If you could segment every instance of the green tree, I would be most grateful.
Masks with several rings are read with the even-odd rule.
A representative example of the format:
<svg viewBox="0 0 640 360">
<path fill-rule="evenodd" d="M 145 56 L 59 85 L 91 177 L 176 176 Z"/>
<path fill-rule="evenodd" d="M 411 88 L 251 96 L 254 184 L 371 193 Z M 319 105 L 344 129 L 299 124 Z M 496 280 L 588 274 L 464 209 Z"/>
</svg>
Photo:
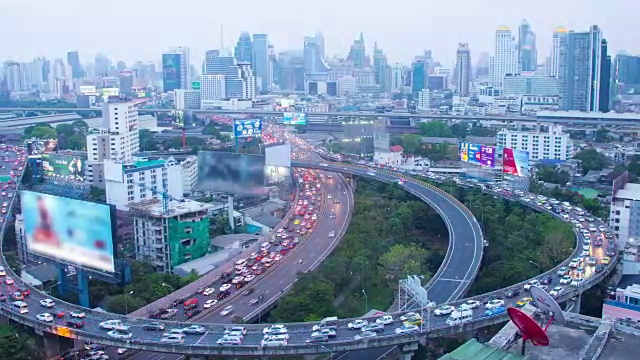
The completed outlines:
<svg viewBox="0 0 640 360">
<path fill-rule="evenodd" d="M 471 128 L 469 132 L 469 135 L 475 136 L 486 137 L 492 137 L 496 135 L 497 131 L 491 128 L 485 127 L 483 126 L 479 123 L 475 123 Z"/>
<path fill-rule="evenodd" d="M 538 180 L 549 183 L 557 184 L 561 186 L 565 185 L 570 181 L 571 177 L 567 171 L 563 170 L 558 170 L 557 168 L 550 166 L 541 166 L 536 173 Z"/>
<path fill-rule="evenodd" d="M 69 137 L 75 134 L 75 132 L 74 128 L 72 124 L 58 124 L 55 129 L 58 135 L 63 135 L 67 137 Z"/>
<path fill-rule="evenodd" d="M 154 135 L 150 130 L 146 129 L 140 129 L 139 132 L 140 149 L 143 151 L 154 151 L 158 149 L 159 142 L 155 139 Z"/>
<path fill-rule="evenodd" d="M 66 145 L 67 149 L 74 150 L 85 151 L 86 149 L 86 135 L 83 135 L 79 133 L 77 133 L 68 137 L 66 141 Z"/>
<path fill-rule="evenodd" d="M 600 170 L 604 169 L 608 164 L 609 166 L 609 161 L 606 156 L 597 151 L 597 149 L 593 148 L 586 148 L 588 149 L 581 150 L 575 154 L 574 158 L 580 160 L 584 175 L 591 170 Z"/>
<path fill-rule="evenodd" d="M 400 144 L 404 149 L 405 153 L 411 154 L 415 154 L 420 151 L 421 145 L 421 137 L 416 134 L 401 134 Z"/>
<path fill-rule="evenodd" d="M 7 360 L 41 359 L 43 354 L 36 348 L 34 340 L 18 329 L 10 325 L 4 324 L 0 324 L 0 359 Z"/>
<path fill-rule="evenodd" d="M 455 137 L 463 139 L 467 136 L 469 135 L 469 124 L 466 122 L 459 122 L 452 125 L 451 128 L 452 135 Z"/>
<path fill-rule="evenodd" d="M 205 126 L 202 131 L 202 135 L 208 135 L 218 139 L 222 136 L 219 130 L 214 123 L 210 123 L 206 125 Z"/>
<path fill-rule="evenodd" d="M 196 137 L 187 136 L 185 140 L 187 148 L 193 149 L 197 149 L 204 148 L 206 144 L 206 142 L 204 139 Z M 178 136 L 168 139 L 163 142 L 163 146 L 165 150 L 176 149 L 182 149 L 182 136 Z"/>
<path fill-rule="evenodd" d="M 426 122 L 421 122 L 419 126 L 421 133 L 421 135 L 429 137 L 454 137 L 451 127 L 447 123 L 443 121 L 430 121 Z"/>
<path fill-rule="evenodd" d="M 85 135 L 88 134 L 89 130 L 89 126 L 86 121 L 82 120 L 76 120 L 71 124 L 73 128 L 75 134 Z"/>
<path fill-rule="evenodd" d="M 605 128 L 599 128 L 595 133 L 595 142 L 598 143 L 608 143 L 614 140 L 613 136 L 611 134 L 610 130 L 609 130 Z"/>
<path fill-rule="evenodd" d="M 26 138 L 50 139 L 57 139 L 57 134 L 56 130 L 51 127 L 50 125 L 46 124 L 41 124 L 25 128 L 24 134 Z"/>
<path fill-rule="evenodd" d="M 425 260 L 427 257 L 427 251 L 415 245 L 406 246 L 401 244 L 396 244 L 391 247 L 388 252 L 380 257 L 380 264 L 390 283 L 396 283 L 400 278 L 404 278 L 408 275 L 423 275 L 427 272 L 423 265 Z"/>
</svg>

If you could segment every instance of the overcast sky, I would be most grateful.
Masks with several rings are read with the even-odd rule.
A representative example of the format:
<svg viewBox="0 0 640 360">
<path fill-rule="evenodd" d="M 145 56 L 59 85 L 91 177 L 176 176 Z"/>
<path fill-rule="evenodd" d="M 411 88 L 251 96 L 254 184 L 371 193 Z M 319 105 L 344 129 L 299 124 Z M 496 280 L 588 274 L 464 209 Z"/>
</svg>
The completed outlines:
<svg viewBox="0 0 640 360">
<path fill-rule="evenodd" d="M 0 60 L 8 59 L 26 61 L 36 56 L 66 57 L 66 51 L 79 50 L 82 62 L 92 60 L 95 53 L 103 52 L 113 60 L 123 60 L 130 64 L 136 60 L 159 61 L 162 52 L 171 46 L 187 46 L 191 48 L 192 63 L 199 65 L 207 49 L 219 49 L 221 42 L 220 26 L 224 25 L 224 44 L 228 49 L 234 45 L 241 31 L 268 34 L 277 51 L 302 47 L 303 37 L 320 31 L 324 34 L 327 54 L 345 57 L 350 45 L 360 32 L 364 33 L 369 55 L 375 40 L 386 52 L 390 62 L 408 63 L 425 49 L 432 49 L 435 58 L 448 66 L 453 64 L 458 42 L 469 42 L 474 59 L 480 51 L 492 51 L 495 29 L 500 25 L 507 25 L 515 32 L 523 17 L 528 20 L 537 36 L 540 63 L 548 55 L 553 29 L 562 26 L 579 31 L 587 30 L 591 24 L 598 24 L 603 30 L 613 54 L 621 50 L 640 54 L 640 37 L 636 33 L 637 15 L 640 4 L 637 0 L 538 0 L 534 1 L 488 0 L 429 1 L 421 0 L 390 1 L 378 0 L 273 0 L 269 1 L 249 0 L 232 1 L 198 0 L 0 0 Z"/>
</svg>

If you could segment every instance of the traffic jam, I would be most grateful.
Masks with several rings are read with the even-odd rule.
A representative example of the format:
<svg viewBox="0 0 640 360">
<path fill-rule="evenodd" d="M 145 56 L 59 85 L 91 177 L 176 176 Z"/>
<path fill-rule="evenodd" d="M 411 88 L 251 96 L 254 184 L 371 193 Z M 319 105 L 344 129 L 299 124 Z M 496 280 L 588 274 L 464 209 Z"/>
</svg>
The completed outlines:
<svg viewBox="0 0 640 360">
<path fill-rule="evenodd" d="M 26 149 L 22 147 L 0 144 L 0 151 L 2 151 L 2 162 L 0 162 L 0 179 L 0 201 L 2 205 L 0 209 L 2 216 L 0 216 L 0 224 L 4 223 L 9 210 L 9 205 L 15 194 L 19 174 L 21 174 L 25 166 L 27 156 L 26 153 Z"/>
<path fill-rule="evenodd" d="M 293 214 L 288 223 L 275 231 L 268 240 L 260 244 L 259 250 L 251 254 L 246 258 L 237 260 L 231 269 L 223 273 L 218 281 L 208 287 L 200 288 L 197 293 L 188 298 L 175 300 L 172 304 L 172 308 L 160 310 L 148 317 L 154 319 L 169 320 L 191 319 L 205 310 L 211 308 L 238 291 L 243 291 L 242 296 L 256 296 L 249 302 L 256 306 L 260 301 L 262 294 L 254 294 L 253 288 L 242 290 L 249 284 L 255 281 L 259 281 L 259 276 L 278 264 L 295 248 L 312 234 L 321 211 L 323 204 L 322 182 L 326 179 L 319 171 L 307 169 L 294 169 L 294 177 L 298 184 L 299 197 L 293 205 Z M 221 310 L 220 315 L 224 316 L 233 315 L 233 305 L 229 305 Z"/>
</svg>

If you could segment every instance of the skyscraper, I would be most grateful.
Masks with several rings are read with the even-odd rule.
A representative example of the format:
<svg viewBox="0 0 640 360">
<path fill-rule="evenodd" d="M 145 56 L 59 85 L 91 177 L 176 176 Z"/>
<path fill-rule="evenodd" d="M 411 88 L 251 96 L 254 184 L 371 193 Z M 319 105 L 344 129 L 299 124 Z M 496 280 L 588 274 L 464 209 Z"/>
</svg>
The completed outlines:
<svg viewBox="0 0 640 360">
<path fill-rule="evenodd" d="M 615 79 L 616 83 L 620 85 L 627 84 L 640 84 L 640 56 L 634 56 L 622 54 L 618 54 L 615 59 Z"/>
<path fill-rule="evenodd" d="M 566 40 L 562 39 L 567 36 L 568 30 L 563 27 L 559 27 L 555 29 L 553 34 L 551 51 L 549 61 L 547 65 L 547 74 L 550 76 L 557 77 L 559 69 L 559 60 L 561 45 Z"/>
<path fill-rule="evenodd" d="M 258 85 L 261 91 L 268 91 L 270 86 L 269 71 L 269 46 L 267 34 L 253 34 L 252 55 L 252 67 L 258 80 Z"/>
<path fill-rule="evenodd" d="M 354 68 L 358 69 L 362 68 L 366 66 L 366 52 L 364 38 L 363 33 L 360 33 L 359 39 L 355 40 L 353 45 L 351 46 L 350 51 L 348 55 L 347 60 L 353 61 Z"/>
<path fill-rule="evenodd" d="M 603 112 L 609 112 L 611 109 L 611 80 L 612 62 L 611 57 L 608 53 L 608 44 L 606 39 L 601 39 L 600 56 L 601 61 L 599 87 L 599 98 L 598 111 Z"/>
<path fill-rule="evenodd" d="M 413 99 L 417 100 L 421 91 L 428 88 L 427 86 L 428 82 L 428 66 L 423 59 L 412 63 L 411 82 L 411 88 Z"/>
<path fill-rule="evenodd" d="M 388 73 L 387 58 L 383 51 L 377 47 L 377 43 L 374 44 L 373 60 L 375 83 L 380 86 L 383 92 L 389 92 Z"/>
<path fill-rule="evenodd" d="M 456 82 L 456 88 L 459 95 L 464 97 L 468 97 L 470 88 L 471 68 L 471 60 L 470 51 L 468 43 L 460 43 L 457 51 L 456 64 L 455 74 Z"/>
<path fill-rule="evenodd" d="M 390 68 L 390 92 L 402 92 L 404 88 L 404 65 L 397 63 Z"/>
<path fill-rule="evenodd" d="M 67 57 L 67 62 L 68 64 L 71 68 L 71 77 L 74 79 L 79 79 L 83 77 L 84 76 L 84 72 L 82 68 L 82 66 L 79 59 L 79 55 L 77 51 L 71 51 L 73 52 L 68 52 Z"/>
<path fill-rule="evenodd" d="M 163 56 L 163 78 L 164 90 L 165 92 L 177 89 L 191 89 L 191 72 L 189 48 L 187 47 L 172 47 Z"/>
<path fill-rule="evenodd" d="M 206 69 L 207 75 L 220 75 L 224 76 L 225 87 L 224 85 L 225 94 L 226 98 L 245 99 L 254 99 L 256 95 L 257 82 L 252 70 L 250 62 L 237 62 L 235 58 L 230 52 L 224 51 L 220 51 L 216 57 L 213 57 L 214 53 L 208 53 L 211 57 L 207 59 Z"/>
<path fill-rule="evenodd" d="M 100 77 L 104 77 L 109 76 L 109 75 L 111 68 L 111 62 L 109 58 L 105 55 L 101 54 L 96 54 L 94 59 L 95 65 L 95 74 Z"/>
<path fill-rule="evenodd" d="M 251 35 L 247 32 L 242 32 L 236 44 L 234 52 L 234 56 L 237 62 L 247 62 L 251 63 L 253 60 L 252 40 Z"/>
<path fill-rule="evenodd" d="M 494 55 L 490 58 L 489 77 L 491 83 L 496 87 L 501 88 L 506 74 L 514 74 L 518 73 L 518 52 L 515 40 L 509 28 L 505 26 L 501 26 L 496 30 L 495 39 Z"/>
<path fill-rule="evenodd" d="M 326 80 L 330 67 L 324 59 L 324 39 L 320 33 L 316 33 L 314 37 L 304 37 L 303 61 L 305 77 L 307 79 Z"/>
<path fill-rule="evenodd" d="M 519 71 L 535 71 L 537 67 L 537 60 L 536 37 L 530 26 L 526 20 L 523 20 L 519 28 L 518 49 L 518 53 Z"/>
</svg>

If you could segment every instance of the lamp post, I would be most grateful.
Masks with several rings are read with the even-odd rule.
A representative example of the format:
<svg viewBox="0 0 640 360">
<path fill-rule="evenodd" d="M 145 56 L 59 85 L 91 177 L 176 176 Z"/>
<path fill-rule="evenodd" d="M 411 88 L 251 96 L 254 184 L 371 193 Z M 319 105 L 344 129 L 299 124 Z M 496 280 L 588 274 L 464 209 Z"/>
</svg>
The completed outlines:
<svg viewBox="0 0 640 360">
<path fill-rule="evenodd" d="M 363 289 L 362 288 L 362 292 L 364 296 L 365 300 L 365 313 L 368 313 L 368 299 L 366 291 Z"/>
<path fill-rule="evenodd" d="M 173 293 L 175 290 L 171 285 L 164 283 L 162 283 L 161 286 L 164 287 L 168 287 Z"/>
<path fill-rule="evenodd" d="M 538 263 L 531 261 L 527 261 L 531 264 L 536 266 L 538 270 L 538 274 L 539 276 L 542 272 L 542 269 L 540 265 Z"/>
<path fill-rule="evenodd" d="M 134 292 L 133 290 L 126 294 L 124 294 L 125 316 L 126 315 L 128 314 L 128 308 L 127 297 L 135 293 Z"/>
<path fill-rule="evenodd" d="M 329 352 L 330 354 L 330 359 L 333 360 L 333 351 L 322 345 L 320 345 L 321 348 Z"/>
</svg>

